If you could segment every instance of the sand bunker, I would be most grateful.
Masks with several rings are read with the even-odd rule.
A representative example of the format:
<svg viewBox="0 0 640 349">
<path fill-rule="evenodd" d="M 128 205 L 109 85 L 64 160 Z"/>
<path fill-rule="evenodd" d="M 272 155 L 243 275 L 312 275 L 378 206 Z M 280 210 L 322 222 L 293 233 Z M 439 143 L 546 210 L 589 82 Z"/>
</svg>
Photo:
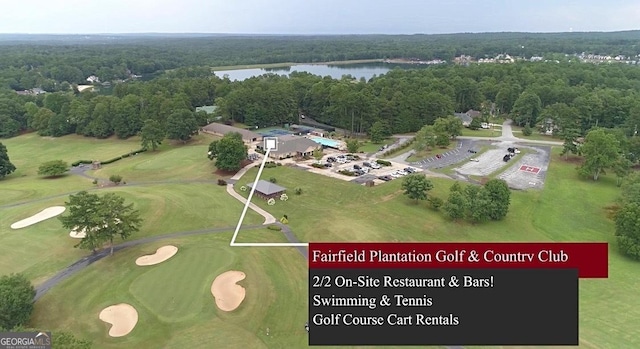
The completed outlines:
<svg viewBox="0 0 640 349">
<path fill-rule="evenodd" d="M 63 213 L 67 208 L 63 206 L 54 206 L 45 209 L 38 213 L 32 216 L 17 222 L 11 225 L 11 229 L 18 229 L 26 227 L 54 217 L 59 215 Z"/>
<path fill-rule="evenodd" d="M 71 230 L 69 234 L 72 238 L 82 239 L 86 237 L 86 229 L 84 229 L 81 231 Z"/>
<path fill-rule="evenodd" d="M 158 264 L 167 260 L 172 257 L 177 253 L 178 249 L 177 247 L 170 245 L 166 245 L 168 246 L 163 246 L 157 249 L 155 253 L 150 255 L 140 256 L 136 261 L 137 266 L 146 266 Z"/>
<path fill-rule="evenodd" d="M 112 305 L 102 310 L 99 315 L 100 320 L 101 320 L 112 325 L 109 331 L 109 335 L 112 337 L 121 337 L 130 333 L 136 325 L 138 320 L 138 314 L 135 308 L 128 304 L 122 303 L 120 304 Z"/>
<path fill-rule="evenodd" d="M 234 310 L 241 304 L 245 297 L 245 288 L 236 284 L 238 282 L 246 278 L 245 273 L 238 271 L 228 271 L 218 276 L 213 282 L 211 287 L 211 291 L 217 305 L 220 310 L 229 312 Z"/>
</svg>

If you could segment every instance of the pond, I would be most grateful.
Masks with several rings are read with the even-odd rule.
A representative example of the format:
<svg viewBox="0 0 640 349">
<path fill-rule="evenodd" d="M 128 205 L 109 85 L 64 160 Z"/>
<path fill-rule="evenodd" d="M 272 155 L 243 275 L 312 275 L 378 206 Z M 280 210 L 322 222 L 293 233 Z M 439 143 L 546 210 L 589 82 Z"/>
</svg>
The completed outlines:
<svg viewBox="0 0 640 349">
<path fill-rule="evenodd" d="M 358 80 L 362 78 L 368 80 L 375 76 L 383 75 L 391 70 L 396 68 L 405 69 L 423 69 L 429 67 L 428 65 L 408 64 L 396 64 L 390 63 L 376 62 L 374 63 L 362 63 L 342 64 L 338 65 L 332 64 L 297 64 L 289 67 L 269 68 L 257 68 L 230 70 L 223 70 L 215 71 L 214 74 L 222 79 L 225 75 L 231 80 L 237 80 L 239 81 L 269 73 L 281 75 L 288 75 L 293 72 L 305 72 L 321 76 L 329 76 L 335 79 L 339 79 L 346 75 L 350 75 Z"/>
</svg>

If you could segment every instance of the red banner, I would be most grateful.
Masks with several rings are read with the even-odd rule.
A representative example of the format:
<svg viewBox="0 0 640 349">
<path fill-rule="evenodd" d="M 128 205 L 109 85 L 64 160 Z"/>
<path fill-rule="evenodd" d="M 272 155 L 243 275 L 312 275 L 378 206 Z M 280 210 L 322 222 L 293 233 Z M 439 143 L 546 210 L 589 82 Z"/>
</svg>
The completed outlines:
<svg viewBox="0 0 640 349">
<path fill-rule="evenodd" d="M 608 243 L 603 243 L 309 243 L 309 268 L 343 268 L 348 269 L 371 268 L 441 268 L 478 269 L 526 268 L 578 269 L 580 278 L 608 278 Z"/>
</svg>

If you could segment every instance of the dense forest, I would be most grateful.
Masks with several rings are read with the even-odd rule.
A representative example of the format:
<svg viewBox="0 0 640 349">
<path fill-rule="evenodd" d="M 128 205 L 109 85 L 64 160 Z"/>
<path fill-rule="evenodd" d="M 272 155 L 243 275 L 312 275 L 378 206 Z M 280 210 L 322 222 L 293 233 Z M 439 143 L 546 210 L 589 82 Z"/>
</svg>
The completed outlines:
<svg viewBox="0 0 640 349">
<path fill-rule="evenodd" d="M 182 67 L 297 62 L 301 63 L 367 59 L 400 58 L 437 59 L 450 60 L 462 54 L 478 58 L 489 57 L 504 53 L 514 56 L 542 56 L 560 53 L 571 54 L 585 52 L 594 54 L 635 56 L 640 54 L 640 31 L 607 33 L 565 33 L 551 34 L 505 33 L 430 35 L 294 36 L 208 36 L 199 35 L 179 37 L 174 35 L 164 36 L 137 36 L 133 35 L 107 36 L 38 36 L 0 35 L 0 47 L 3 53 L 0 57 L 0 88 L 22 89 L 41 88 L 51 92 L 71 85 L 84 83 L 87 76 L 96 75 L 103 81 L 128 78 L 131 74 L 145 75 Z"/>
<path fill-rule="evenodd" d="M 123 139 L 139 134 L 146 120 L 152 120 L 169 131 L 183 127 L 187 133 L 217 117 L 251 126 L 263 127 L 296 122 L 300 112 L 321 122 L 354 132 L 367 132 L 376 121 L 381 121 L 391 133 L 415 132 L 443 117 L 473 109 L 489 114 L 510 116 L 521 126 L 539 127 L 552 125 L 554 132 L 571 132 L 581 136 L 594 127 L 618 128 L 628 135 L 635 134 L 640 120 L 640 69 L 637 65 L 615 64 L 596 65 L 574 62 L 519 62 L 512 64 L 443 65 L 414 70 L 397 69 L 364 82 L 344 77 L 340 80 L 303 73 L 293 73 L 288 77 L 269 74 L 241 81 L 217 78 L 205 64 L 257 61 L 272 59 L 276 61 L 304 60 L 295 54 L 309 45 L 317 45 L 317 51 L 306 52 L 309 60 L 328 60 L 336 48 L 343 48 L 349 58 L 379 57 L 386 54 L 426 57 L 445 47 L 454 47 L 473 37 L 486 38 L 484 42 L 469 44 L 469 48 L 485 52 L 503 49 L 517 41 L 530 40 L 550 50 L 599 47 L 611 54 L 632 46 L 623 45 L 631 40 L 627 33 L 585 35 L 578 34 L 511 34 L 389 37 L 381 36 L 304 38 L 271 37 L 171 38 L 126 38 L 122 44 L 65 44 L 54 42 L 47 45 L 27 42 L 2 46 L 6 50 L 0 58 L 0 78 L 5 88 L 0 94 L 0 137 L 11 137 L 26 131 L 57 137 L 73 133 L 93 137 L 105 138 L 114 135 Z M 164 71 L 151 81 L 131 79 L 114 83 L 110 95 L 87 91 L 79 92 L 75 84 L 82 83 L 86 75 L 98 72 L 112 78 L 157 71 Z M 13 89 L 43 86 L 43 80 L 55 87 L 49 93 L 18 95 Z M 197 106 L 217 105 L 216 115 L 195 112 Z M 175 54 L 197 42 L 201 43 L 202 49 Z M 437 46 L 427 46 L 427 42 L 456 38 Z M 408 48 L 421 49 L 414 43 L 424 41 L 422 56 Z M 376 51 L 387 44 L 398 51 Z M 268 56 L 279 50 L 292 56 Z M 257 52 L 250 58 L 243 58 L 247 52 Z M 206 52 L 218 54 L 205 59 Z M 218 52 L 216 46 L 226 48 Z"/>
<path fill-rule="evenodd" d="M 43 135 L 60 136 L 71 133 L 103 138 L 114 135 L 125 139 L 138 133 L 144 120 L 151 118 L 166 124 L 167 117 L 177 111 L 187 111 L 195 116 L 199 125 L 205 125 L 212 117 L 201 112 L 195 115 L 195 107 L 214 104 L 218 106 L 217 112 L 221 117 L 252 126 L 264 127 L 296 121 L 301 112 L 321 122 L 356 132 L 365 132 L 377 120 L 385 121 L 393 133 L 415 132 L 426 124 L 433 124 L 436 119 L 472 109 L 510 115 L 520 125 L 537 126 L 551 119 L 558 129 L 570 127 L 577 129 L 583 134 L 593 126 L 635 128 L 640 119 L 640 70 L 637 66 L 621 65 L 596 65 L 576 63 L 517 63 L 464 66 L 442 66 L 418 70 L 395 70 L 366 82 L 344 78 L 340 80 L 303 73 L 293 73 L 288 77 L 269 74 L 241 81 L 221 79 L 207 72 L 185 68 L 174 72 L 177 76 L 207 74 L 199 77 L 163 77 L 148 81 L 132 81 L 115 85 L 112 95 L 106 96 L 91 92 L 57 92 L 31 96 L 4 94 L 0 99 L 0 135 L 4 137 L 16 136 L 22 130 L 34 130 Z"/>
</svg>

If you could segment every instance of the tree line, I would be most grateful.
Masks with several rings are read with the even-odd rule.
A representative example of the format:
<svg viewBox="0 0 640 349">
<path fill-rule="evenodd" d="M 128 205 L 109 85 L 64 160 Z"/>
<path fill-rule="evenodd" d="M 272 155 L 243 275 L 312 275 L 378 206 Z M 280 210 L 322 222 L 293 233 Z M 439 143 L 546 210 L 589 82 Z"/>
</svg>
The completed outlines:
<svg viewBox="0 0 640 349">
<path fill-rule="evenodd" d="M 593 127 L 618 128 L 629 136 L 636 132 L 640 119 L 640 68 L 624 65 L 595 65 L 575 63 L 518 63 L 463 66 L 443 66 L 417 70 L 394 70 L 366 81 L 356 81 L 349 77 L 336 79 L 297 72 L 284 76 L 269 74 L 240 81 L 231 81 L 194 68 L 175 71 L 173 76 L 192 75 L 197 77 L 163 77 L 148 81 L 133 81 L 115 85 L 112 95 L 102 95 L 95 92 L 56 92 L 33 96 L 6 94 L 0 97 L 0 137 L 11 137 L 29 129 L 53 137 L 72 133 L 102 138 L 114 135 L 123 139 L 139 134 L 146 120 L 154 120 L 169 133 L 176 129 L 185 129 L 169 137 L 184 140 L 199 127 L 211 122 L 214 117 L 203 112 L 195 113 L 195 107 L 215 104 L 217 117 L 252 127 L 264 127 L 298 122 L 301 113 L 323 123 L 358 133 L 369 132 L 376 122 L 382 122 L 388 133 L 403 133 L 416 132 L 426 125 L 432 125 L 439 119 L 472 109 L 481 111 L 485 116 L 490 114 L 509 116 L 522 126 L 549 128 L 558 135 L 570 133 L 582 138 Z"/>
<path fill-rule="evenodd" d="M 435 59 L 451 60 L 455 57 L 463 54 L 477 58 L 490 57 L 504 53 L 514 56 L 541 56 L 557 53 L 571 54 L 585 52 L 594 54 L 635 56 L 640 53 L 637 31 L 607 33 L 559 33 L 555 34 L 511 33 L 450 34 L 440 35 L 357 35 L 335 36 L 186 36 L 182 37 L 162 36 L 94 36 L 89 39 L 74 36 L 36 38 L 16 36 L 0 40 L 3 54 L 0 58 L 0 86 L 7 87 L 17 90 L 41 87 L 48 91 L 53 91 L 62 84 L 82 84 L 89 75 L 96 75 L 103 81 L 126 78 L 133 74 L 146 75 L 183 67 L 198 66 L 215 66 L 296 62 L 304 63 L 406 57 L 426 60 Z"/>
</svg>

